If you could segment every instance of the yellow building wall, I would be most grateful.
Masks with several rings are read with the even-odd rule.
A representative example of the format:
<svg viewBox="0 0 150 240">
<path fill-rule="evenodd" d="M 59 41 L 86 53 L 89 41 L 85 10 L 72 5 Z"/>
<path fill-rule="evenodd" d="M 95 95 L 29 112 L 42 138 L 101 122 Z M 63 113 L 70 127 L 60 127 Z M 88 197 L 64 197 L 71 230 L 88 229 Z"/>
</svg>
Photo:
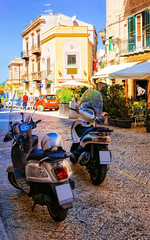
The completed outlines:
<svg viewBox="0 0 150 240">
<path fill-rule="evenodd" d="M 42 55 L 41 59 L 43 58 L 45 53 L 46 48 L 49 44 L 54 51 L 53 52 L 54 56 L 52 57 L 51 55 L 51 57 L 55 63 L 55 83 L 53 84 L 56 84 L 63 81 L 63 80 L 72 79 L 79 80 L 86 83 L 89 83 L 89 80 L 92 75 L 93 67 L 92 69 L 93 63 L 93 45 L 89 40 L 88 36 L 89 38 L 88 28 L 84 26 L 85 27 L 65 27 L 59 26 L 61 27 L 55 27 L 42 34 L 41 39 L 42 51 Z M 71 53 L 69 54 L 77 53 L 79 57 L 79 59 L 77 69 L 77 74 L 67 74 L 66 72 L 67 66 L 65 66 L 65 52 L 66 54 Z M 66 47 L 69 42 L 74 44 L 73 45 L 73 50 Z M 43 62 L 42 64 L 42 70 L 44 67 Z"/>
</svg>

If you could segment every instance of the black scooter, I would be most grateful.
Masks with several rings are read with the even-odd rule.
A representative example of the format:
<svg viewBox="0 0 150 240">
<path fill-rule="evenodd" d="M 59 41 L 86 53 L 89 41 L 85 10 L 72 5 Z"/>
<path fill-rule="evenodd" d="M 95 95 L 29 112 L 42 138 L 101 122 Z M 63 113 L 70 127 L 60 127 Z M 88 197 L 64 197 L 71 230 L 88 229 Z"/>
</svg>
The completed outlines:
<svg viewBox="0 0 150 240">
<path fill-rule="evenodd" d="M 93 184 L 97 185 L 101 184 L 104 180 L 108 169 L 108 165 L 111 164 L 112 159 L 110 150 L 108 150 L 108 146 L 111 140 L 110 135 L 113 130 L 104 127 L 96 126 L 96 122 L 101 124 L 102 118 L 101 119 L 102 107 L 102 97 L 100 92 L 96 90 L 91 89 L 86 91 L 79 101 L 79 105 L 76 106 L 76 109 L 72 108 L 70 109 L 77 112 L 79 116 L 76 121 L 72 124 L 71 130 L 72 142 L 71 151 L 72 155 L 70 158 L 71 162 L 74 164 L 78 162 L 81 166 L 85 166 L 89 173 Z M 95 116 L 99 115 L 100 117 Z"/>
</svg>

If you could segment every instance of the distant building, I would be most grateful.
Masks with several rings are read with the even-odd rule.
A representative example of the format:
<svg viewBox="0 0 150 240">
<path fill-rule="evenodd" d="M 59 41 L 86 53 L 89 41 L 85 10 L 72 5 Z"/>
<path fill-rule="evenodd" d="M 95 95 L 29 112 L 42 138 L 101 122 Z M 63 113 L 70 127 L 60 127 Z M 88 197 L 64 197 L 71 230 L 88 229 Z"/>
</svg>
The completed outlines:
<svg viewBox="0 0 150 240">
<path fill-rule="evenodd" d="M 25 84 L 27 92 L 32 92 L 36 95 L 43 93 L 52 93 L 54 90 L 53 86 L 58 83 L 72 79 L 83 82 L 88 83 L 91 76 L 93 72 L 93 61 L 96 56 L 97 40 L 97 36 L 96 31 L 93 25 L 85 23 L 81 21 L 77 20 L 75 16 L 71 17 L 66 16 L 62 14 L 52 14 L 48 15 L 41 15 L 36 19 L 22 32 L 23 42 L 23 53 L 22 58 L 24 61 L 25 74 L 22 78 Z"/>
<path fill-rule="evenodd" d="M 10 62 L 8 68 L 9 66 L 9 79 L 7 81 L 8 84 L 14 83 L 19 85 L 22 84 L 22 79 L 21 77 L 23 73 L 23 60 L 20 58 L 16 58 L 14 59 Z"/>
</svg>

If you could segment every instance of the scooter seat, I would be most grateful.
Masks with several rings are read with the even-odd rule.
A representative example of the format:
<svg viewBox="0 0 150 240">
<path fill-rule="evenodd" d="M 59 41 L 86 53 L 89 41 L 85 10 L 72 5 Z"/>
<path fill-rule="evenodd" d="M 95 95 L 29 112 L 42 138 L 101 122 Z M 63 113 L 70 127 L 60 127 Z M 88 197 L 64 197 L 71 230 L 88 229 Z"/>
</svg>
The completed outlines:
<svg viewBox="0 0 150 240">
<path fill-rule="evenodd" d="M 27 161 L 32 160 L 39 160 L 39 162 L 42 158 L 46 157 L 46 156 L 42 149 L 40 148 L 36 148 L 34 149 L 33 149 L 29 156 L 28 155 Z"/>
<path fill-rule="evenodd" d="M 101 127 L 91 127 L 86 130 L 84 132 L 82 136 L 82 138 L 87 134 L 90 132 L 95 131 L 109 131 L 109 128 Z"/>
<path fill-rule="evenodd" d="M 39 148 L 35 148 L 35 150 L 34 148 L 27 159 L 27 161 L 32 160 L 37 160 L 39 161 L 46 157 L 48 157 L 50 159 L 61 159 L 65 158 L 70 157 L 71 153 L 69 152 L 64 151 L 66 150 L 60 149 L 56 151 L 51 151 L 43 152 L 43 150 Z"/>
</svg>

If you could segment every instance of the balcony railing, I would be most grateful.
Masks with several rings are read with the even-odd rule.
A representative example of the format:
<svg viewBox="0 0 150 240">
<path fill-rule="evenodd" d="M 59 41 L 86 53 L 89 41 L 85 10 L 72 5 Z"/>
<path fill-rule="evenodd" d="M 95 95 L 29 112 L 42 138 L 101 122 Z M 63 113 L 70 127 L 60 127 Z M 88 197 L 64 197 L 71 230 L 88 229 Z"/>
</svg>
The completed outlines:
<svg viewBox="0 0 150 240">
<path fill-rule="evenodd" d="M 29 81 L 29 77 L 25 74 L 21 75 L 21 81 L 24 82 L 28 82 Z"/>
<path fill-rule="evenodd" d="M 35 45 L 33 47 L 32 45 L 31 52 L 31 53 L 37 55 L 41 54 L 41 50 L 39 46 Z"/>
<path fill-rule="evenodd" d="M 127 55 L 140 54 L 138 53 L 150 52 L 150 44 L 147 44 L 146 42 L 146 38 L 144 34 L 142 37 L 141 35 L 142 41 L 140 44 L 137 44 L 135 38 L 133 40 L 133 38 L 122 40 L 119 41 L 119 51 L 120 55 L 124 56 Z"/>
<path fill-rule="evenodd" d="M 31 79 L 33 80 L 31 81 L 40 81 L 41 79 L 42 73 L 40 72 L 33 72 L 32 75 Z"/>
<path fill-rule="evenodd" d="M 22 59 L 28 60 L 27 59 L 29 58 L 29 54 L 28 51 L 22 51 L 24 52 L 20 55 L 22 55 Z"/>
</svg>

